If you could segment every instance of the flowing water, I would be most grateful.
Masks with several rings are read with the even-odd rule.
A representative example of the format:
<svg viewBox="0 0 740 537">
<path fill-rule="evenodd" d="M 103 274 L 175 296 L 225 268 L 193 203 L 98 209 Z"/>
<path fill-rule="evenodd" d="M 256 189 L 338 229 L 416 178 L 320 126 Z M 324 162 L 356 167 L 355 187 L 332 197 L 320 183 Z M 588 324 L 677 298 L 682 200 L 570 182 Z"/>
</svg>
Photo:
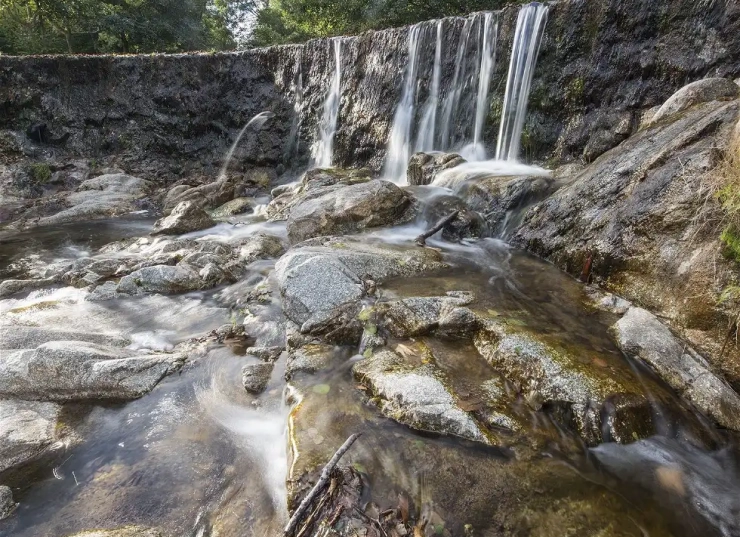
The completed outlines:
<svg viewBox="0 0 740 537">
<path fill-rule="evenodd" d="M 430 93 L 424 106 L 421 119 L 416 147 L 416 151 L 432 151 L 435 147 L 435 138 L 437 122 L 437 112 L 439 105 L 439 101 L 441 78 L 442 42 L 442 20 L 436 22 L 436 32 L 434 60 L 432 75 L 432 80 Z"/>
<path fill-rule="evenodd" d="M 388 144 L 388 148 L 383 175 L 396 182 L 404 182 L 408 161 L 411 154 L 411 146 L 412 128 L 415 111 L 415 105 L 417 81 L 417 75 L 420 37 L 422 33 L 422 25 L 414 25 L 409 29 L 408 46 L 408 57 L 402 90 L 402 96 L 395 113 Z"/>
<path fill-rule="evenodd" d="M 516 160 L 519 155 L 520 144 L 526 113 L 530 90 L 540 46 L 544 32 L 547 19 L 548 6 L 537 3 L 533 3 L 522 7 L 518 16 L 503 105 L 501 122 L 497 144 L 496 160 Z"/>
<path fill-rule="evenodd" d="M 226 173 L 235 151 L 239 143 L 244 135 L 251 126 L 258 129 L 270 118 L 274 117 L 274 113 L 269 111 L 265 111 L 256 115 L 248 122 L 244 126 L 240 131 L 228 151 L 221 169 L 218 175 L 218 180 L 222 181 L 226 179 Z"/>
<path fill-rule="evenodd" d="M 313 163 L 315 167 L 323 168 L 332 166 L 334 151 L 334 140 L 337 129 L 339 112 L 341 101 L 341 82 L 342 42 L 341 38 L 335 38 L 330 41 L 334 58 L 334 70 L 330 85 L 324 105 L 320 126 L 318 142 L 314 149 Z"/>
</svg>

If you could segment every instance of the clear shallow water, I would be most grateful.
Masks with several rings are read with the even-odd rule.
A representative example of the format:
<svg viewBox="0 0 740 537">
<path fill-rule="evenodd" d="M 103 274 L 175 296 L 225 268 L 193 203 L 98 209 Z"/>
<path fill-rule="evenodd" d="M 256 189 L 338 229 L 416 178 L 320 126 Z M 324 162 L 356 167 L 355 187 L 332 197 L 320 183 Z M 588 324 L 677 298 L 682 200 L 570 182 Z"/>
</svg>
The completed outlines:
<svg viewBox="0 0 740 537">
<path fill-rule="evenodd" d="M 298 405 L 285 406 L 282 357 L 259 404 L 241 388 L 241 367 L 254 359 L 235 355 L 226 347 L 214 346 L 207 355 L 161 383 L 150 395 L 124 405 L 91 407 L 76 405 L 66 408 L 64 422 L 80 438 L 54 460 L 3 477 L 22 505 L 11 519 L 0 523 L 0 535 L 57 537 L 88 529 L 135 524 L 161 527 L 170 535 L 278 535 L 285 520 L 286 476 L 291 487 L 304 470 L 322 466 L 353 431 L 365 433 L 343 460 L 360 471 L 368 485 L 365 499 L 385 508 L 397 506 L 399 493 L 411 499 L 412 512 L 442 525 L 453 535 L 463 535 L 468 523 L 481 535 L 560 535 L 574 519 L 590 530 L 583 535 L 686 536 L 738 535 L 738 486 L 735 442 L 686 409 L 647 372 L 625 360 L 605 332 L 614 317 L 585 308 L 583 286 L 551 266 L 493 239 L 456 244 L 430 239 L 429 246 L 440 248 L 454 269 L 427 277 L 386 282 L 381 288 L 382 300 L 406 296 L 433 296 L 452 290 L 470 290 L 478 298 L 471 307 L 478 311 L 494 310 L 503 319 L 535 329 L 555 341 L 572 345 L 611 367 L 630 368 L 654 394 L 661 435 L 627 446 L 608 444 L 589 449 L 564 430 L 561 441 L 544 444 L 531 440 L 541 433 L 550 434 L 551 425 L 532 414 L 531 432 L 503 437 L 502 447 L 490 448 L 461 440 L 416 432 L 381 416 L 352 379 L 351 369 L 356 349 L 338 346 L 332 367 L 322 373 L 295 377 L 292 382 Z M 24 298 L 0 301 L 0 327 L 36 323 L 47 327 L 102 332 L 129 338 L 133 348 L 163 349 L 228 322 L 243 293 L 268 280 L 272 262 L 256 263 L 251 276 L 232 286 L 207 292 L 165 297 L 151 296 L 96 303 L 84 301 L 85 291 L 70 288 L 36 291 Z M 475 406 L 481 381 L 498 376 L 469 343 L 421 338 L 466 403 Z M 366 239 L 410 248 L 423 227 L 413 225 L 363 234 Z M 265 341 L 273 341 L 280 306 L 273 301 L 247 319 Z M 240 226 L 222 225 L 202 233 L 200 240 L 225 240 L 249 231 Z"/>
<path fill-rule="evenodd" d="M 150 231 L 154 218 L 136 218 L 101 220 L 38 228 L 20 232 L 0 228 L 0 279 L 8 279 L 22 276 L 25 266 L 23 259 L 49 263 L 65 260 L 72 260 L 89 255 L 93 251 L 108 243 L 130 237 L 145 235 Z"/>
</svg>

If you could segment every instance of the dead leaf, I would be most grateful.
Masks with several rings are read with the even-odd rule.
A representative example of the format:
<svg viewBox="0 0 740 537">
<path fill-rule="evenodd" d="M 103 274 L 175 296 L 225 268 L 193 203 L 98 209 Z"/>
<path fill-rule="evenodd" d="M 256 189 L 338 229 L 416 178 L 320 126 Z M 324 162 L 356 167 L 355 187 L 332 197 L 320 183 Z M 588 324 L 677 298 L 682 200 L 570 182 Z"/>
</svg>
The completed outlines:
<svg viewBox="0 0 740 537">
<path fill-rule="evenodd" d="M 686 492 L 683 480 L 683 473 L 680 469 L 663 466 L 656 469 L 656 477 L 659 483 L 666 489 L 676 493 L 682 496 L 684 496 Z"/>
<path fill-rule="evenodd" d="M 409 519 L 409 501 L 407 497 L 403 494 L 398 494 L 399 501 L 398 506 L 401 519 L 404 524 L 407 524 Z"/>
<path fill-rule="evenodd" d="M 608 363 L 603 359 L 598 357 L 593 359 L 593 362 L 596 366 L 604 368 L 608 367 Z"/>
</svg>

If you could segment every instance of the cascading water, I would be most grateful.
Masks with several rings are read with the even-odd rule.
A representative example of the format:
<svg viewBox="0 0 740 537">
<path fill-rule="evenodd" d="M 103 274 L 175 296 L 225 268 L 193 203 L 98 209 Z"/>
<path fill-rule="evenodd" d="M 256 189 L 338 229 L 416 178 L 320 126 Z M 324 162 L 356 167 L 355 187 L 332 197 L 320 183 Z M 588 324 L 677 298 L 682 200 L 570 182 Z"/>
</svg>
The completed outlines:
<svg viewBox="0 0 740 537">
<path fill-rule="evenodd" d="M 413 125 L 417 79 L 419 39 L 421 32 L 421 25 L 414 25 L 409 29 L 408 46 L 408 61 L 403 86 L 401 99 L 396 110 L 388 146 L 388 151 L 384 171 L 384 176 L 394 181 L 403 182 L 411 150 L 411 129 Z"/>
<path fill-rule="evenodd" d="M 451 87 L 444 101 L 443 108 L 443 114 L 441 130 L 441 149 L 447 149 L 451 146 L 452 140 L 452 133 L 454 129 L 454 121 L 461 97 L 465 84 L 465 55 L 467 48 L 474 21 L 474 16 L 465 20 L 461 34 L 455 60 L 455 70 Z"/>
<path fill-rule="evenodd" d="M 442 20 L 438 20 L 436 26 L 436 38 L 434 64 L 433 68 L 431 90 L 423 111 L 416 147 L 416 151 L 430 151 L 434 149 L 438 105 L 441 81 L 442 39 Z"/>
<path fill-rule="evenodd" d="M 335 67 L 331 85 L 324 104 L 323 116 L 320 125 L 320 136 L 314 152 L 313 162 L 313 166 L 322 168 L 331 167 L 333 162 L 334 142 L 334 138 L 336 133 L 341 97 L 341 46 L 342 42 L 340 38 L 335 38 L 331 40 L 335 61 Z"/>
<path fill-rule="evenodd" d="M 496 46 L 498 35 L 498 15 L 488 12 L 483 14 L 483 30 L 481 58 L 478 81 L 478 89 L 477 93 L 473 143 L 462 150 L 462 154 L 468 160 L 485 160 L 486 152 L 482 142 L 482 137 L 485 120 L 488 111 L 490 83 L 496 60 Z"/>
<path fill-rule="evenodd" d="M 502 116 L 497 146 L 496 160 L 516 160 L 519 154 L 521 138 L 530 90 L 537 58 L 547 19 L 548 6 L 537 3 L 533 3 L 521 8 L 518 16 L 505 93 Z"/>
</svg>

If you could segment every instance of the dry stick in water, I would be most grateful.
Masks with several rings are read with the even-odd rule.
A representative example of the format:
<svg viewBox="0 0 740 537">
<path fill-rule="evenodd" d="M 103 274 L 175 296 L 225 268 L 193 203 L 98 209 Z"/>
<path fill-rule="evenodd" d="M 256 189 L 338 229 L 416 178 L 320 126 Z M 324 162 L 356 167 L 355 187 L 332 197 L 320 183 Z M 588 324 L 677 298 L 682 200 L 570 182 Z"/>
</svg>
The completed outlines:
<svg viewBox="0 0 740 537">
<path fill-rule="evenodd" d="M 460 212 L 456 210 L 449 215 L 443 218 L 436 223 L 431 229 L 420 235 L 414 241 L 420 246 L 426 246 L 426 239 L 432 236 L 456 218 Z"/>
<path fill-rule="evenodd" d="M 297 508 L 286 527 L 284 531 L 285 535 L 290 536 L 304 513 L 329 480 L 332 471 L 339 461 L 361 434 L 362 433 L 355 433 L 349 437 L 337 451 L 323 469 L 319 479 Z"/>
</svg>

